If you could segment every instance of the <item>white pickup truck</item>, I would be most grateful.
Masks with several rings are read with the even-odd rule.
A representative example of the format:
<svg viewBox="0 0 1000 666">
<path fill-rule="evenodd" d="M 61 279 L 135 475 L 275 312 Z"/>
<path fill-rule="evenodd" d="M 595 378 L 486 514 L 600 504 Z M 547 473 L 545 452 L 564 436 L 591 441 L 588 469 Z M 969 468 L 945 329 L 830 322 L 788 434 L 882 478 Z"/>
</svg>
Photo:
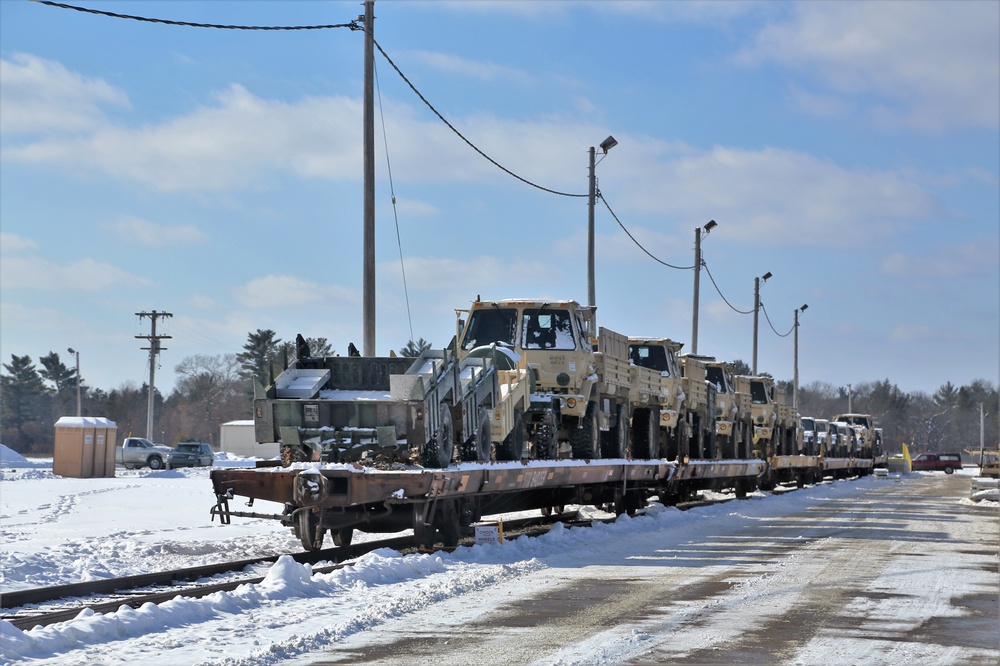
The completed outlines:
<svg viewBox="0 0 1000 666">
<path fill-rule="evenodd" d="M 126 437 L 121 446 L 116 446 L 116 464 L 122 465 L 127 469 L 140 468 L 146 466 L 154 470 L 163 469 L 169 465 L 174 450 L 169 447 L 155 444 L 147 439 L 138 437 Z"/>
</svg>

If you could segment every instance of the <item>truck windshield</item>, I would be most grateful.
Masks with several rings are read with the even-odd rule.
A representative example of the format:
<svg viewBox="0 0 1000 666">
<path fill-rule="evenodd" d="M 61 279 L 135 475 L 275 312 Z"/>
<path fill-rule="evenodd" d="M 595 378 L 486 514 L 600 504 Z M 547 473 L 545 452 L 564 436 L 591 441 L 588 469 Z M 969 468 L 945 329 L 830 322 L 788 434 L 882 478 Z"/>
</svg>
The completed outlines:
<svg viewBox="0 0 1000 666">
<path fill-rule="evenodd" d="M 723 369 L 719 366 L 708 366 L 706 369 L 706 379 L 710 382 L 715 385 L 718 393 L 727 393 L 727 385 Z"/>
<path fill-rule="evenodd" d="M 801 418 L 801 424 L 802 428 L 807 431 L 815 431 L 815 423 L 813 419 L 805 418 Z"/>
<path fill-rule="evenodd" d="M 752 403 L 757 404 L 768 404 L 771 402 L 768 397 L 764 382 L 758 381 L 751 381 L 751 395 Z"/>
<path fill-rule="evenodd" d="M 523 313 L 523 332 L 522 349 L 556 349 L 571 350 L 577 347 L 575 338 L 573 334 L 573 317 L 567 310 L 525 309 Z"/>
<path fill-rule="evenodd" d="M 658 345 L 629 345 L 629 355 L 630 359 L 635 365 L 648 368 L 660 372 L 666 372 L 670 370 L 670 365 L 665 348 Z"/>
<path fill-rule="evenodd" d="M 515 344 L 516 334 L 517 310 L 512 308 L 483 308 L 472 313 L 462 342 L 462 350 L 468 350 L 498 342 L 513 346 Z"/>
</svg>

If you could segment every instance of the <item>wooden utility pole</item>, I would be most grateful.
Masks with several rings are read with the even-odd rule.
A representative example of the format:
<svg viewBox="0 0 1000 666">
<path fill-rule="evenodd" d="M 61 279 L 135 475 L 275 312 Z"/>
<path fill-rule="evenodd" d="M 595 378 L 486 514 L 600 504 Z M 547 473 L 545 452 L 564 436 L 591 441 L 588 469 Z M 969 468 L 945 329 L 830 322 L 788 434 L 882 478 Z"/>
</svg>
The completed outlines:
<svg viewBox="0 0 1000 666">
<path fill-rule="evenodd" d="M 375 198 L 374 155 L 374 36 L 374 0 L 365 0 L 364 28 L 365 32 L 364 65 L 364 95 L 363 106 L 364 198 L 363 213 L 364 219 L 363 248 L 363 357 L 376 357 L 376 310 L 375 287 Z"/>
<path fill-rule="evenodd" d="M 149 340 L 151 346 L 142 348 L 149 351 L 149 366 L 148 401 L 146 431 L 146 438 L 152 441 L 156 441 L 154 437 L 154 406 L 155 386 L 154 382 L 157 357 L 160 351 L 167 348 L 160 346 L 160 340 L 172 338 L 169 336 L 156 334 L 157 319 L 173 317 L 172 313 L 154 311 L 135 313 L 141 320 L 147 317 L 151 318 L 151 335 L 137 335 L 136 338 Z"/>
</svg>

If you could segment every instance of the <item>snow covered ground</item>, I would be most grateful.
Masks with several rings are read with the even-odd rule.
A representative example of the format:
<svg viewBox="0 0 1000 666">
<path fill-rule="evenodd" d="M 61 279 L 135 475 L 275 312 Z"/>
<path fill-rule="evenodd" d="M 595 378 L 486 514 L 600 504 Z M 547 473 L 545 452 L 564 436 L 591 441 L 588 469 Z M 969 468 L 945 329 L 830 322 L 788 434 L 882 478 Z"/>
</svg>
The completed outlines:
<svg viewBox="0 0 1000 666">
<path fill-rule="evenodd" d="M 851 500 L 879 490 L 891 481 L 868 478 L 811 487 L 781 496 L 758 493 L 751 500 L 683 511 L 654 505 L 643 515 L 585 529 L 556 528 L 544 537 L 458 549 L 452 553 L 401 555 L 388 549 L 360 557 L 354 566 L 312 577 L 310 567 L 285 558 L 261 571 L 266 581 L 199 599 L 180 599 L 107 614 L 85 613 L 73 621 L 22 631 L 0 621 L 0 663 L 63 664 L 206 664 L 254 666 L 283 663 L 308 664 L 327 657 L 340 646 L 388 639 L 397 626 L 412 631 L 415 620 L 460 626 L 499 597 L 509 602 L 577 577 L 594 576 L 595 567 L 635 564 L 638 577 L 655 573 L 640 554 L 650 548 L 661 554 L 726 529 L 736 530 L 766 519 L 776 520 L 820 502 Z M 51 474 L 51 460 L 26 460 L 0 445 L 0 592 L 156 571 L 302 549 L 297 539 L 273 521 L 235 519 L 231 525 L 210 522 L 209 508 L 214 502 L 207 468 L 161 471 L 119 469 L 117 477 L 101 479 L 62 478 Z M 652 643 L 653 628 L 622 630 L 599 645 L 589 645 L 584 636 L 577 645 L 538 659 L 539 664 L 611 664 L 637 658 Z M 941 588 L 940 573 L 955 563 L 947 548 L 930 549 L 905 584 Z M 996 587 L 996 560 L 992 568 L 950 579 L 941 601 Z M 919 627 L 933 606 L 894 607 L 893 623 Z M 931 661 L 945 663 L 970 657 L 978 664 L 1000 659 L 1000 649 L 993 652 L 944 652 Z M 716 565 L 717 552 L 684 549 L 684 558 L 705 558 L 696 564 L 705 572 Z M 817 658 L 830 664 L 830 645 L 819 644 L 802 652 L 798 664 Z M 953 510 L 982 514 L 982 507 L 998 505 L 955 499 Z M 855 662 L 867 652 L 849 650 L 851 636 L 835 643 L 837 651 Z M 767 576 L 744 588 L 747 598 L 761 595 Z M 252 461 L 231 459 L 219 453 L 217 466 L 252 465 Z M 912 474 L 895 483 L 922 483 L 928 474 Z M 274 514 L 281 509 L 257 504 L 254 510 Z M 809 558 L 792 555 L 788 563 L 807 565 Z"/>
</svg>

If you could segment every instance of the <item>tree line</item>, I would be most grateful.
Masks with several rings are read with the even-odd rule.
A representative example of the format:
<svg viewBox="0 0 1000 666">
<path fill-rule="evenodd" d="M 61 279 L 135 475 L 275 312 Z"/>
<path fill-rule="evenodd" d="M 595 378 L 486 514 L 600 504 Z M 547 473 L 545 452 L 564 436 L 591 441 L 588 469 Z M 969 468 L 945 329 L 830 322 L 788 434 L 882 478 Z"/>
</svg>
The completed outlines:
<svg viewBox="0 0 1000 666">
<path fill-rule="evenodd" d="M 904 441 L 915 451 L 941 452 L 978 449 L 980 438 L 980 404 L 983 414 L 984 441 L 987 448 L 998 447 L 998 390 L 991 382 L 979 379 L 959 388 L 947 382 L 931 395 L 923 392 L 903 392 L 888 379 L 839 387 L 819 381 L 798 388 L 799 414 L 825 419 L 850 411 L 871 414 L 882 429 L 887 451 L 899 452 Z M 240 353 L 211 356 L 199 355 L 185 357 L 174 369 L 177 377 L 174 389 L 167 397 L 154 390 L 154 441 L 169 444 L 190 440 L 205 441 L 217 446 L 221 423 L 251 418 L 255 383 L 266 386 L 306 345 L 311 356 L 337 356 L 326 338 L 298 338 L 294 341 L 282 341 L 273 330 L 262 329 L 249 333 Z M 61 416 L 76 415 L 77 386 L 76 367 L 68 367 L 55 351 L 39 358 L 37 366 L 29 356 L 13 355 L 0 374 L 0 442 L 18 452 L 51 455 L 54 448 L 54 424 Z M 101 416 L 117 423 L 119 439 L 128 435 L 147 436 L 148 385 L 128 382 L 108 391 L 88 386 L 80 379 L 81 414 L 85 416 Z M 396 351 L 399 356 L 415 357 L 432 345 L 421 337 Z M 736 374 L 749 374 L 750 369 L 744 361 L 735 361 Z M 775 383 L 791 396 L 792 382 L 779 380 Z"/>
</svg>

